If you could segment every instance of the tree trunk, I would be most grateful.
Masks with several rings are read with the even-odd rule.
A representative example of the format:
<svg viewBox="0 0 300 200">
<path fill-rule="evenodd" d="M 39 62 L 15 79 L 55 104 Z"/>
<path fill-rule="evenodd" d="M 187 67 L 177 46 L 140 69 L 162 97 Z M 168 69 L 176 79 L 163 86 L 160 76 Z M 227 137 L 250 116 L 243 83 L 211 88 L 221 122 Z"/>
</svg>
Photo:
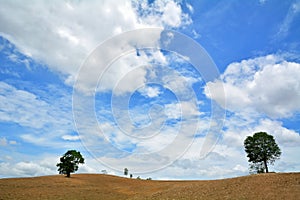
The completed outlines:
<svg viewBox="0 0 300 200">
<path fill-rule="evenodd" d="M 268 170 L 267 162 L 268 161 L 264 160 L 264 164 L 266 172 L 266 173 L 270 172 Z"/>
<path fill-rule="evenodd" d="M 70 178 L 70 172 L 67 172 L 67 176 L 66 177 Z"/>
</svg>

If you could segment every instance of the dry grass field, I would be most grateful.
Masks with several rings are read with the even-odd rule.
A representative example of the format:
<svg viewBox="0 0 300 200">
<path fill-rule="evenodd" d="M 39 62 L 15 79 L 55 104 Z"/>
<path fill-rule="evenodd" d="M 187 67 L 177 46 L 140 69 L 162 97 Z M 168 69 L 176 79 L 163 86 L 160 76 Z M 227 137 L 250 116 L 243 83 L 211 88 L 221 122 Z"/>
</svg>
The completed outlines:
<svg viewBox="0 0 300 200">
<path fill-rule="evenodd" d="M 66 178 L 62 175 L 25 178 L 20 178 L 0 179 L 0 200 L 15 199 L 69 199 L 78 199 L 82 200 L 99 199 L 108 200 L 113 199 L 117 200 L 128 199 L 190 199 L 188 200 L 197 199 L 300 199 L 300 173 L 271 173 L 267 174 L 253 175 L 242 177 L 228 179 L 207 181 L 161 181 L 141 180 L 118 177 L 109 175 L 89 174 L 75 174 L 70 178 Z"/>
</svg>

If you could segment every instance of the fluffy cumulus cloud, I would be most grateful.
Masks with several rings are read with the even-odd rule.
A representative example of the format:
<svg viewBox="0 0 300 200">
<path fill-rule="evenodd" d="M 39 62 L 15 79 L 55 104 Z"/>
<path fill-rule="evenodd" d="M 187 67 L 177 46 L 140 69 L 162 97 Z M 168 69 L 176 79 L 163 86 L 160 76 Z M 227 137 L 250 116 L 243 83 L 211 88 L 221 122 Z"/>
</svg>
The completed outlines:
<svg viewBox="0 0 300 200">
<path fill-rule="evenodd" d="M 14 43 L 21 52 L 30 57 L 45 64 L 51 69 L 64 75 L 66 83 L 70 85 L 74 83 L 79 68 L 91 51 L 101 43 L 107 39 L 117 34 L 127 31 L 139 28 L 160 27 L 178 27 L 188 23 L 190 17 L 183 12 L 180 5 L 172 1 L 159 0 L 150 5 L 153 7 L 151 11 L 146 12 L 147 6 L 147 1 L 140 2 L 128 1 L 107 0 L 99 2 L 97 1 L 86 2 L 78 1 L 57 1 L 47 2 L 43 1 L 26 4 L 16 1 L 8 1 L 2 2 L 0 10 L 0 34 Z M 90 70 L 83 81 L 85 86 L 89 88 L 89 81 L 93 75 L 93 71 Z M 160 35 L 155 35 L 151 38 L 147 37 L 146 40 L 158 40 Z M 122 44 L 116 44 L 110 48 L 112 52 Z M 140 16 L 141 9 L 148 15 Z M 114 75 L 118 78 L 118 72 L 114 71 Z M 142 76 L 145 74 L 138 74 Z"/>
<path fill-rule="evenodd" d="M 81 65 L 97 46 L 111 37 L 127 31 L 142 28 L 160 27 L 179 28 L 191 22 L 189 16 L 183 12 L 180 4 L 172 1 L 158 0 L 145 7 L 148 1 L 129 1 L 105 0 L 100 2 L 94 1 L 89 2 L 75 1 L 58 1 L 46 2 L 42 1 L 26 4 L 20 1 L 6 1 L 1 3 L 0 12 L 0 35 L 13 44 L 20 53 L 26 55 L 32 62 L 39 63 L 48 68 L 50 72 L 60 76 L 66 85 L 72 86 L 76 80 L 78 71 Z M 23 81 L 17 83 L 1 81 L 0 86 L 0 97 L 1 123 L 12 123 L 27 129 L 17 136 L 22 146 L 24 142 L 39 146 L 44 146 L 58 148 L 76 148 L 80 137 L 74 133 L 72 121 L 71 94 L 66 91 L 59 92 L 60 88 L 36 87 L 21 87 Z M 150 62 L 158 62 L 166 64 L 166 59 L 160 51 L 150 53 L 138 52 L 129 53 L 113 63 L 107 71 L 101 84 L 97 86 L 100 93 L 109 90 L 114 90 L 114 95 L 119 95 L 136 90 L 144 85 L 149 72 L 145 66 Z M 37 160 L 27 161 L 21 161 L 13 163 L 5 162 L 1 163 L 1 174 L 20 176 L 50 174 L 53 170 L 53 166 L 50 170 Z M 98 67 L 103 64 L 107 64 L 99 58 L 92 66 L 93 70 L 84 71 L 81 77 L 80 89 L 88 94 L 95 89 L 99 76 L 94 76 L 96 71 L 103 70 Z M 115 41 L 102 56 L 117 55 L 123 47 L 132 49 L 137 48 L 129 37 L 129 41 Z M 135 35 L 134 38 L 147 46 L 157 43 L 160 38 L 160 32 L 150 35 Z M 145 87 L 145 95 L 149 97 L 156 97 L 161 92 L 155 88 Z M 6 137 L 1 137 L 0 144 L 4 147 L 18 143 Z M 7 51 L 10 60 L 15 63 L 19 62 L 18 57 L 13 52 Z M 125 141 L 121 134 L 110 138 L 121 144 Z M 97 129 L 87 123 L 86 127 L 92 135 Z M 47 90 L 52 96 L 41 95 L 41 90 Z M 14 70 L 8 71 L 1 68 L 1 73 L 12 74 Z M 30 63 L 24 61 L 24 65 L 30 70 Z M 15 72 L 15 77 L 21 78 L 19 74 Z M 86 167 L 86 171 L 91 171 L 90 167 Z M 63 91 L 65 86 L 59 86 Z M 13 169 L 10 174 L 8 174 L 9 169 Z"/>
<path fill-rule="evenodd" d="M 189 16 L 189 15 L 183 12 L 181 6 L 175 1 L 161 0 L 153 1 L 149 6 L 149 4 L 147 0 L 143 0 L 141 1 L 134 1 L 137 9 L 141 9 L 138 13 L 142 17 L 138 19 L 143 23 L 146 24 L 154 24 L 157 26 L 174 27 L 178 27 L 190 24 L 192 21 Z M 191 5 L 190 8 L 192 8 Z"/>
<path fill-rule="evenodd" d="M 156 97 L 161 93 L 159 88 L 157 87 L 143 87 L 143 88 L 139 90 L 141 94 L 147 97 L 154 98 L 152 97 Z"/>
<path fill-rule="evenodd" d="M 300 138 L 299 134 L 295 130 L 289 129 L 283 126 L 283 123 L 279 121 L 261 117 L 262 116 L 253 116 L 252 115 L 253 119 L 247 119 L 239 115 L 228 117 L 225 123 L 226 131 L 223 132 L 223 137 L 222 141 L 225 145 L 239 149 L 243 149 L 243 143 L 246 137 L 252 135 L 256 132 L 262 132 L 260 131 L 266 132 L 273 135 L 280 146 L 285 148 L 289 147 L 293 148 L 299 146 L 300 142 Z"/>
<path fill-rule="evenodd" d="M 103 1 L 99 2 L 93 1 L 87 4 L 83 2 L 69 1 L 39 2 L 31 4 L 25 4 L 15 1 L 2 3 L 1 10 L 1 30 L 2 34 L 15 44 L 22 52 L 49 65 L 52 68 L 65 74 L 71 74 L 75 73 L 87 54 L 91 50 L 102 41 L 116 33 L 118 29 L 124 31 L 138 27 L 136 16 L 128 1 Z"/>
<path fill-rule="evenodd" d="M 200 137 L 195 139 L 189 149 L 185 153 L 185 154 L 173 163 L 170 167 L 166 168 L 159 172 L 159 178 L 166 179 L 175 179 L 184 176 L 193 179 L 196 177 L 201 177 L 202 179 L 221 178 L 244 175 L 248 175 L 248 161 L 244 151 L 243 142 L 246 137 L 258 131 L 264 131 L 272 134 L 283 152 L 280 160 L 276 162 L 274 166 L 270 166 L 271 170 L 278 171 L 295 171 L 299 166 L 295 159 L 296 152 L 299 152 L 300 138 L 299 134 L 296 131 L 285 128 L 281 122 L 269 119 L 253 119 L 258 121 L 254 122 L 251 120 L 245 118 L 241 118 L 241 116 L 231 116 L 226 119 L 225 125 L 225 130 L 223 131 L 222 138 L 214 147 L 204 160 L 199 157 L 200 148 L 203 144 L 205 138 Z M 201 120 L 204 126 L 207 122 Z"/>
<path fill-rule="evenodd" d="M 218 96 L 218 92 L 209 93 L 209 89 L 213 91 L 217 91 L 223 87 L 224 87 L 226 95 L 226 105 L 221 105 L 225 108 L 233 112 L 245 110 L 253 110 L 257 112 L 273 118 L 277 118 L 288 117 L 300 111 L 300 64 L 284 60 L 281 56 L 269 55 L 268 56 L 260 57 L 230 64 L 221 77 L 222 81 L 208 82 L 206 89 L 206 94 L 218 102 L 224 102 L 221 96 Z"/>
<path fill-rule="evenodd" d="M 300 64 L 298 63 L 287 61 L 284 56 L 276 55 L 268 55 L 229 64 L 226 70 L 221 76 L 219 80 L 207 83 L 204 91 L 207 96 L 218 103 L 228 111 L 224 126 L 222 133 L 222 138 L 213 151 L 236 165 L 229 168 L 239 170 L 235 174 L 242 173 L 247 167 L 247 162 L 243 148 L 243 143 L 246 137 L 260 131 L 266 132 L 274 136 L 276 141 L 284 153 L 278 164 L 274 166 L 274 170 L 283 170 L 282 165 L 286 167 L 284 170 L 289 170 L 293 171 L 297 165 L 293 160 L 294 152 L 299 152 L 300 137 L 299 133 L 294 130 L 286 128 L 280 119 L 293 116 L 298 114 L 300 110 L 300 87 L 299 79 L 300 75 Z M 226 99 L 218 95 L 218 91 L 225 89 Z M 228 170 L 229 165 L 227 161 L 224 164 Z"/>
<path fill-rule="evenodd" d="M 288 129 L 284 127 L 283 126 L 281 122 L 268 119 L 263 119 L 265 120 L 261 120 L 259 124 L 254 128 L 253 132 L 264 131 L 269 133 L 273 133 L 271 134 L 274 135 L 276 142 L 277 140 L 281 147 L 299 147 L 300 142 L 300 138 L 299 133 L 296 132 L 296 131 Z"/>
<path fill-rule="evenodd" d="M 23 128 L 20 134 L 0 136 L 0 174 L 7 177 L 44 175 L 58 173 L 55 165 L 58 161 L 57 151 L 53 154 L 32 156 L 17 153 L 19 147 L 26 149 L 28 143 L 37 147 L 51 147 L 53 151 L 64 148 L 82 149 L 80 142 L 105 164 L 117 168 L 119 172 L 113 171 L 96 160 L 88 156 L 89 152 L 83 152 L 86 158 L 86 164 L 80 168 L 79 172 L 95 173 L 105 169 L 111 174 L 120 173 L 124 167 L 128 167 L 132 173 L 149 171 L 163 167 L 163 170 L 147 175 L 159 179 L 193 178 L 211 179 L 248 174 L 248 164 L 243 148 L 243 141 L 246 136 L 258 131 L 265 131 L 274 135 L 284 153 L 276 169 L 292 169 L 300 165 L 292 160 L 297 156 L 294 152 L 299 152 L 299 133 L 284 126 L 280 119 L 292 116 L 300 111 L 300 64 L 284 60 L 283 56 L 271 55 L 231 63 L 218 80 L 207 83 L 204 89 L 205 95 L 229 111 L 219 143 L 211 142 L 210 152 L 204 159 L 200 159 L 201 147 L 205 145 L 207 132 L 218 123 L 213 121 L 205 106 L 212 106 L 206 99 L 196 99 L 195 85 L 203 84 L 200 76 L 187 65 L 188 58 L 183 59 L 156 49 L 143 49 L 143 47 L 157 47 L 161 32 L 142 32 L 146 34 L 132 35 L 125 40 L 121 37 L 109 43 L 105 51 L 96 51 L 98 46 L 113 36 L 135 29 L 156 27 L 176 29 L 193 23 L 191 19 L 178 2 L 165 0 L 147 1 L 114 0 L 92 1 L 55 1 L 37 1 L 31 4 L 25 4 L 20 1 L 5 1 L 0 4 L 0 35 L 10 41 L 24 56 L 20 56 L 10 49 L 5 54 L 13 63 L 20 63 L 33 73 L 32 63 L 43 63 L 56 77 L 57 73 L 63 81 L 62 85 L 42 86 L 23 86 L 22 73 L 11 68 L 1 68 L 0 72 L 19 79 L 18 83 L 5 80 L 0 80 L 0 123 L 11 123 Z M 79 133 L 75 133 L 73 125 L 70 87 L 77 81 L 76 89 L 84 94 L 75 92 L 73 97 L 75 122 Z M 189 4 L 185 4 L 188 11 L 193 14 L 194 8 Z M 93 95 L 97 92 L 94 104 L 89 95 Z M 105 59 L 110 57 L 116 58 L 112 61 Z M 226 99 L 221 95 L 225 89 Z M 107 100 L 110 93 L 112 99 Z M 174 36 L 168 35 L 171 40 Z"/>
<path fill-rule="evenodd" d="M 20 161 L 18 161 L 7 159 L 2 162 L 0 162 L 0 176 L 1 178 L 4 174 L 5 176 L 6 177 L 14 177 L 18 176 L 22 177 L 27 176 L 36 176 L 54 174 L 56 173 L 56 168 L 54 163 L 56 163 L 59 161 L 58 158 L 48 154 L 44 154 L 39 160 L 35 160 L 37 159 L 33 157 L 31 161 L 26 160 Z M 19 154 L 18 156 L 24 156 L 24 158 L 28 157 L 29 156 L 23 154 L 21 155 Z M 7 162 L 10 160 L 12 162 Z"/>
<path fill-rule="evenodd" d="M 135 91 L 139 87 L 143 86 L 146 81 L 147 68 L 144 66 L 147 66 L 149 62 L 149 57 L 144 54 L 138 56 L 135 54 L 128 54 L 120 58 L 108 67 L 103 72 L 99 79 L 95 76 L 94 83 L 98 80 L 98 84 L 97 91 L 101 92 L 109 90 L 113 90 L 114 94 L 118 95 L 122 95 L 123 93 Z M 98 64 L 95 68 L 95 70 L 99 69 Z M 87 71 L 88 75 L 91 72 Z M 90 88 L 93 89 L 93 87 Z"/>
</svg>

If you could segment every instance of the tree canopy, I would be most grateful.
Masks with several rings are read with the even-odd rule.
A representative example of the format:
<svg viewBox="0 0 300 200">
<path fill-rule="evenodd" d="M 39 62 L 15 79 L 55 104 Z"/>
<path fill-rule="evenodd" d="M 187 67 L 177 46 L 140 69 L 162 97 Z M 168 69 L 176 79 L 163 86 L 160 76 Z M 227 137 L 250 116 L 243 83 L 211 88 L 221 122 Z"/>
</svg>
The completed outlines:
<svg viewBox="0 0 300 200">
<path fill-rule="evenodd" d="M 73 173 L 78 170 L 78 165 L 80 164 L 84 164 L 84 159 L 80 152 L 75 150 L 68 150 L 60 159 L 60 163 L 56 163 L 58 164 L 56 165 L 58 168 L 59 174 L 66 174 L 67 177 L 70 177 L 70 174 Z"/>
<path fill-rule="evenodd" d="M 273 136 L 268 134 L 265 132 L 258 132 L 253 135 L 254 136 L 249 136 L 245 139 L 244 144 L 245 150 L 249 159 L 248 161 L 253 163 L 252 168 L 256 169 L 257 172 L 264 172 L 268 173 L 268 164 L 273 164 L 276 160 L 280 158 L 281 152 L 281 151 L 275 140 Z"/>
<path fill-rule="evenodd" d="M 129 171 L 127 168 L 124 168 L 124 175 L 127 176 Z"/>
</svg>

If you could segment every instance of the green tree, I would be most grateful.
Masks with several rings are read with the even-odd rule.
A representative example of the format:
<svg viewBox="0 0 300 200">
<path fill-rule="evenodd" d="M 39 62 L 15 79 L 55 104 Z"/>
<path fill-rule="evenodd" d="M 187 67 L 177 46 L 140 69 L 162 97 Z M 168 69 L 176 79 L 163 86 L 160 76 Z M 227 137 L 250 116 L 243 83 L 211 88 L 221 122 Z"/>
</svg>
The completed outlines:
<svg viewBox="0 0 300 200">
<path fill-rule="evenodd" d="M 78 165 L 80 164 L 84 164 L 84 159 L 80 152 L 75 150 L 68 150 L 60 159 L 60 163 L 56 163 L 58 164 L 56 165 L 58 168 L 59 174 L 66 174 L 67 177 L 70 177 L 70 174 L 73 173 L 78 170 Z"/>
<path fill-rule="evenodd" d="M 260 163 L 251 163 L 250 166 L 250 172 L 251 174 L 256 173 L 265 173 L 265 169 L 264 164 L 263 162 L 258 162 Z"/>
<path fill-rule="evenodd" d="M 124 175 L 127 176 L 128 175 L 128 171 L 130 171 L 126 168 L 124 168 Z"/>
<path fill-rule="evenodd" d="M 248 161 L 253 163 L 252 164 L 251 168 L 257 169 L 258 174 L 259 173 L 264 172 L 268 173 L 268 164 L 273 164 L 276 160 L 280 158 L 281 152 L 281 151 L 275 140 L 273 136 L 268 134 L 265 132 L 258 132 L 253 135 L 254 136 L 249 136 L 245 139 L 244 144 L 245 150 L 249 159 Z"/>
</svg>

